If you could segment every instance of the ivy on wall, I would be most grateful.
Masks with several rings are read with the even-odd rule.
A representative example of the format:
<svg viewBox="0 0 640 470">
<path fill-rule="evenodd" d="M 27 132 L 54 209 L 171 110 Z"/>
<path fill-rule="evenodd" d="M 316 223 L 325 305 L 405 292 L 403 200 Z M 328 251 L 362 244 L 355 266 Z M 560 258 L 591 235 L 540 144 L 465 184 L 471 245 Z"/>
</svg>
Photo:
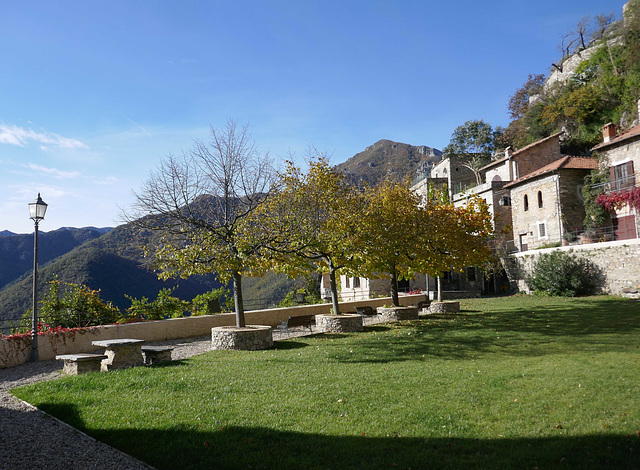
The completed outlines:
<svg viewBox="0 0 640 470">
<path fill-rule="evenodd" d="M 640 211 L 640 187 L 635 187 L 630 189 L 606 194 L 601 194 L 596 198 L 596 202 L 604 208 L 605 210 L 610 211 L 614 209 L 620 209 L 626 205 L 628 205 Z"/>
</svg>

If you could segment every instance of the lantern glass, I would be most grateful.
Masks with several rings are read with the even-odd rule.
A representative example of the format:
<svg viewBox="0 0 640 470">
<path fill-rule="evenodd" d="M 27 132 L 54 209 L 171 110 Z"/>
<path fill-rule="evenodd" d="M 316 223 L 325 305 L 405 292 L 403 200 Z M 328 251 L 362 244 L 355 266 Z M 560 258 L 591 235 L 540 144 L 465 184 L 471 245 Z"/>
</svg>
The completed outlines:
<svg viewBox="0 0 640 470">
<path fill-rule="evenodd" d="M 39 221 L 44 219 L 47 208 L 48 206 L 41 198 L 39 193 L 37 199 L 33 202 L 29 204 L 29 208 L 30 218 L 35 221 Z"/>
</svg>

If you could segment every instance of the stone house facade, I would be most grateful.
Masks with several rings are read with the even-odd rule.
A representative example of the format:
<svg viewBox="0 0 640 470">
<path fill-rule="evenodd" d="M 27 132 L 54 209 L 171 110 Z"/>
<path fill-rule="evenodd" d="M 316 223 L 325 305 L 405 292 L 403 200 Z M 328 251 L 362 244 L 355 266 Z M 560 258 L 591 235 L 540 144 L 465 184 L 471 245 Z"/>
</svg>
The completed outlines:
<svg viewBox="0 0 640 470">
<path fill-rule="evenodd" d="M 449 192 L 450 198 L 454 193 L 462 191 L 468 187 L 474 185 L 476 181 L 475 175 L 470 169 L 458 164 L 453 164 L 449 158 L 442 158 L 444 159 L 432 167 L 429 179 L 436 183 L 436 187 L 442 187 L 442 182 L 446 182 Z M 415 189 L 420 193 L 420 181 Z"/>
<path fill-rule="evenodd" d="M 556 133 L 546 138 L 530 144 L 515 152 L 507 148 L 503 157 L 494 161 L 479 170 L 484 177 L 485 183 L 453 196 L 454 205 L 461 206 L 466 204 L 470 196 L 477 195 L 485 201 L 491 214 L 495 237 L 495 247 L 498 252 L 510 252 L 521 247 L 514 241 L 513 198 L 509 184 L 532 174 L 549 164 L 561 159 L 560 141 L 561 133 Z"/>
<path fill-rule="evenodd" d="M 390 296 L 390 279 L 385 277 L 379 278 L 354 277 L 342 275 L 340 277 L 340 288 L 339 293 L 342 301 L 356 301 L 379 297 L 386 297 Z M 427 290 L 425 275 L 416 275 L 413 279 L 407 280 L 399 280 L 399 289 L 400 293 L 416 290 Z"/>
<path fill-rule="evenodd" d="M 523 176 L 533 172 L 546 165 L 561 158 L 560 141 L 561 133 L 556 133 L 544 139 L 539 140 L 520 149 L 514 152 L 510 147 L 506 149 L 504 157 L 494 161 L 480 169 L 486 182 L 499 181 L 504 181 L 508 182 L 516 180 Z"/>
<path fill-rule="evenodd" d="M 609 170 L 609 181 L 605 184 L 604 192 L 610 194 L 616 193 L 621 194 L 640 190 L 640 125 L 637 125 L 618 135 L 615 124 L 609 123 L 603 127 L 603 142 L 595 146 L 592 150 L 598 155 Z M 640 237 L 640 215 L 637 208 L 628 204 L 621 208 L 613 210 L 611 215 L 614 235 L 615 239 L 627 239 Z"/>
<path fill-rule="evenodd" d="M 585 212 L 581 191 L 585 176 L 598 167 L 598 161 L 591 158 L 566 156 L 504 186 L 510 191 L 514 245 L 520 252 L 559 242 L 566 232 L 575 232 L 582 229 Z"/>
</svg>

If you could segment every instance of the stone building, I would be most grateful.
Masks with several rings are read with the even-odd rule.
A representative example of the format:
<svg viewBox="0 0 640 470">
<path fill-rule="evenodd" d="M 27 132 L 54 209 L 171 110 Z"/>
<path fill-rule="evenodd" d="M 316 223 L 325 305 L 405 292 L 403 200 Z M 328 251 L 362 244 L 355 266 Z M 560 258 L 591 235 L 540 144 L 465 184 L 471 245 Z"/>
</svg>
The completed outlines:
<svg viewBox="0 0 640 470">
<path fill-rule="evenodd" d="M 453 164 L 449 158 L 443 158 L 442 161 L 432 167 L 430 178 L 435 184 L 436 188 L 442 187 L 445 182 L 448 188 L 450 197 L 455 193 L 462 191 L 471 186 L 475 185 L 476 181 L 475 175 L 470 169 L 459 164 Z M 420 182 L 413 187 L 420 193 Z"/>
<path fill-rule="evenodd" d="M 535 171 L 548 164 L 561 158 L 560 142 L 561 132 L 530 144 L 514 152 L 510 147 L 506 149 L 504 157 L 494 161 L 480 169 L 486 182 L 501 181 L 510 182 Z"/>
<path fill-rule="evenodd" d="M 339 293 L 342 301 L 356 301 L 379 297 L 389 297 L 391 289 L 389 277 L 375 278 L 355 277 L 340 275 L 340 288 Z M 398 280 L 399 293 L 404 293 L 416 290 L 427 290 L 425 275 L 416 275 L 413 279 L 407 280 Z"/>
<path fill-rule="evenodd" d="M 585 176 L 598 167 L 598 161 L 592 158 L 565 156 L 504 186 L 505 190 L 510 190 L 512 221 L 514 244 L 520 252 L 559 242 L 566 232 L 575 232 L 582 229 L 585 212 L 581 190 Z"/>
<path fill-rule="evenodd" d="M 521 148 L 515 152 L 507 148 L 503 157 L 494 161 L 479 170 L 484 177 L 485 183 L 453 196 L 453 201 L 456 206 L 463 206 L 472 195 L 477 195 L 485 201 L 492 216 L 496 250 L 501 253 L 513 251 L 519 247 L 514 242 L 512 198 L 509 184 L 539 170 L 543 167 L 562 158 L 560 147 L 560 132 Z"/>
<path fill-rule="evenodd" d="M 592 150 L 598 154 L 609 169 L 609 180 L 605 185 L 604 190 L 606 194 L 616 194 L 621 195 L 640 191 L 638 182 L 640 169 L 640 125 L 637 125 L 618 135 L 615 124 L 610 123 L 603 126 L 603 142 L 595 146 Z M 637 238 L 640 233 L 640 219 L 637 208 L 625 203 L 624 207 L 611 211 L 614 239 L 624 239 Z"/>
</svg>

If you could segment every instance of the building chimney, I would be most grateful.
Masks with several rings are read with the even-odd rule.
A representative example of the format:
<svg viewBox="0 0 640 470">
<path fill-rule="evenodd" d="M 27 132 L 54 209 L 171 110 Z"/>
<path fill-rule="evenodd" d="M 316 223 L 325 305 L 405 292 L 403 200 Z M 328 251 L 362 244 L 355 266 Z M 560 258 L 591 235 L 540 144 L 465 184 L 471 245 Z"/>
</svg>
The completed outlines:
<svg viewBox="0 0 640 470">
<path fill-rule="evenodd" d="M 509 159 L 511 156 L 512 147 L 510 146 L 504 150 L 504 152 L 505 158 Z"/>
<path fill-rule="evenodd" d="M 605 143 L 610 141 L 611 139 L 616 137 L 616 125 L 613 123 L 609 123 L 604 125 L 602 129 L 603 137 L 603 142 Z"/>
</svg>

